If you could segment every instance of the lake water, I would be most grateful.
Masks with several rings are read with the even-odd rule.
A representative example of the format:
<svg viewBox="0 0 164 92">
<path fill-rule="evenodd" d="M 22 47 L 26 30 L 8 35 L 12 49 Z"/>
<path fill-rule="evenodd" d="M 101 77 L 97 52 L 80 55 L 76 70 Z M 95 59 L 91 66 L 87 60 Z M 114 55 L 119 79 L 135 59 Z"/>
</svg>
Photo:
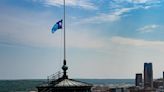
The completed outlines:
<svg viewBox="0 0 164 92">
<path fill-rule="evenodd" d="M 0 80 L 0 92 L 28 92 L 32 90 L 36 90 L 36 88 L 35 87 L 41 84 L 46 83 L 46 80 L 42 79 L 44 80 L 40 79 L 37 79 L 33 80 Z M 89 83 L 96 85 L 107 85 L 112 86 L 127 85 L 134 85 L 134 79 L 77 79 L 77 80 Z"/>
</svg>

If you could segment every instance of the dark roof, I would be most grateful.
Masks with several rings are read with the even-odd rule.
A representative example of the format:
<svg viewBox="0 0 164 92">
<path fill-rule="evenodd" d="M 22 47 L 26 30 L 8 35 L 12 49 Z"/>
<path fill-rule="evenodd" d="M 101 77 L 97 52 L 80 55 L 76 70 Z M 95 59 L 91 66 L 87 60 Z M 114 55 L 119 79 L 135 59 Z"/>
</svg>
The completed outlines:
<svg viewBox="0 0 164 92">
<path fill-rule="evenodd" d="M 92 87 L 92 84 L 87 83 L 79 81 L 72 79 L 66 79 L 60 78 L 56 80 L 51 82 L 51 83 L 41 85 L 38 87 Z"/>
<path fill-rule="evenodd" d="M 89 86 L 93 86 L 90 84 L 86 83 L 75 80 L 71 79 L 62 79 L 64 80 L 58 82 L 53 86 L 58 87 L 76 87 Z"/>
</svg>

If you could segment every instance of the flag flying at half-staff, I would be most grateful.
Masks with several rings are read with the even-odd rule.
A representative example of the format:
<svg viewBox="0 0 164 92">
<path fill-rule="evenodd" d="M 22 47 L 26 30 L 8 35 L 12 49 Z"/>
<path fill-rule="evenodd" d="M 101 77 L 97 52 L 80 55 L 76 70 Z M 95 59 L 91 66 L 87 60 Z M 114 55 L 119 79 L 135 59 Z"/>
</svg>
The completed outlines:
<svg viewBox="0 0 164 92">
<path fill-rule="evenodd" d="M 51 32 L 53 33 L 59 29 L 62 29 L 62 21 L 64 20 L 61 20 L 57 22 L 52 28 Z"/>
<path fill-rule="evenodd" d="M 68 72 L 66 72 L 68 68 L 66 64 L 66 40 L 65 27 L 65 0 L 62 1 L 64 1 L 64 5 L 62 6 L 64 6 L 63 10 L 64 16 L 63 15 L 64 22 L 62 19 L 55 24 L 52 29 L 52 33 L 53 33 L 59 29 L 62 29 L 62 21 L 64 25 L 63 28 L 64 26 L 64 31 L 63 29 L 64 33 L 63 31 L 64 35 L 64 42 L 63 40 L 64 44 L 63 43 L 64 47 L 64 54 L 63 67 L 62 66 L 63 72 L 63 77 L 61 78 L 68 79 L 68 77 L 66 73 Z"/>
</svg>

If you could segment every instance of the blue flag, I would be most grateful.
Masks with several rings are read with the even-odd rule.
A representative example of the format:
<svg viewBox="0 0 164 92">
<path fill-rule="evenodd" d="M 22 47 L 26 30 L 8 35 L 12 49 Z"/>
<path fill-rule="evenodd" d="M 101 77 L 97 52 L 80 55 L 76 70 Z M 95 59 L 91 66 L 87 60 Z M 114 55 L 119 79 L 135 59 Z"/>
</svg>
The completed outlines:
<svg viewBox="0 0 164 92">
<path fill-rule="evenodd" d="M 61 20 L 57 22 L 53 27 L 51 31 L 52 31 L 53 34 L 56 30 L 61 29 L 62 29 L 62 20 Z"/>
</svg>

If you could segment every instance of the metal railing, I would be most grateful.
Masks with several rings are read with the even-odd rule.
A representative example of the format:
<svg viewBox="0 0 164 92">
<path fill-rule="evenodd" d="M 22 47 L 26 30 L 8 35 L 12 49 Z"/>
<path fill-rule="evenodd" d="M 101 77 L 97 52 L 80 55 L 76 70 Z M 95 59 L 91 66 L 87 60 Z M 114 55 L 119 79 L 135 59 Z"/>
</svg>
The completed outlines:
<svg viewBox="0 0 164 92">
<path fill-rule="evenodd" d="M 50 82 L 51 82 L 56 80 L 62 77 L 62 72 L 59 71 L 57 72 L 56 73 L 49 76 L 47 76 L 48 85 Z"/>
</svg>

